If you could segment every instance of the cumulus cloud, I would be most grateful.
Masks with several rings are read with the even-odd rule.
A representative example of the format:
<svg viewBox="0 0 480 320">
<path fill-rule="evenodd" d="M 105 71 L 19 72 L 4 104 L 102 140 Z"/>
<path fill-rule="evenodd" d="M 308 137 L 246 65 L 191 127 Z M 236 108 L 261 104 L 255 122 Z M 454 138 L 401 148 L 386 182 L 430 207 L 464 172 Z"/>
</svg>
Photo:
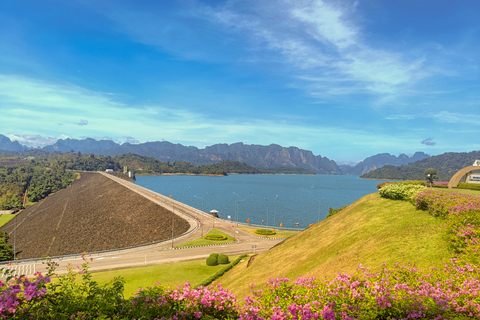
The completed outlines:
<svg viewBox="0 0 480 320">
<path fill-rule="evenodd" d="M 421 142 L 421 143 L 425 145 L 430 146 L 436 145 L 436 142 L 433 141 L 433 138 L 430 137 L 426 139 Z"/>
</svg>

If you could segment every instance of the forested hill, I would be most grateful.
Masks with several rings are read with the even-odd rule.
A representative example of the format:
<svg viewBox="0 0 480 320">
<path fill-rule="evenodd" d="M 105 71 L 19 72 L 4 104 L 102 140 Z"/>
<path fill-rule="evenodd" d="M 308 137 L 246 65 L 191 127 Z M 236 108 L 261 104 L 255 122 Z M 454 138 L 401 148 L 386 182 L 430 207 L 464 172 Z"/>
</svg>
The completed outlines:
<svg viewBox="0 0 480 320">
<path fill-rule="evenodd" d="M 441 155 L 434 156 L 399 167 L 390 165 L 388 165 L 361 176 L 361 178 L 378 179 L 418 180 L 423 180 L 425 177 L 424 173 L 426 168 L 435 168 L 438 173 L 439 181 L 447 181 L 459 170 L 465 167 L 472 165 L 475 160 L 480 159 L 480 151 L 473 151 L 468 153 L 445 153 Z"/>
</svg>

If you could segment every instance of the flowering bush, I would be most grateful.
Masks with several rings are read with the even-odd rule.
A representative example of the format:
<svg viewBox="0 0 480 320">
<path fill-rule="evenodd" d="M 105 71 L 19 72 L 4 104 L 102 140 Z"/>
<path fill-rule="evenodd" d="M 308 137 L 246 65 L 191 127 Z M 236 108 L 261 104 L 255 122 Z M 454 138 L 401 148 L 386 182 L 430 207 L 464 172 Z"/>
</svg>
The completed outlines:
<svg viewBox="0 0 480 320">
<path fill-rule="evenodd" d="M 7 284 L 0 282 L 0 317 L 5 318 L 11 317 L 17 314 L 30 314 L 32 308 L 41 297 L 45 296 L 47 291 L 46 284 L 50 282 L 50 278 L 42 276 L 40 273 L 35 273 L 36 278 L 32 282 L 26 277 L 15 278 L 15 279 Z"/>
<path fill-rule="evenodd" d="M 476 318 L 480 317 L 480 272 L 476 265 L 461 265 L 455 259 L 445 265 L 443 270 L 432 268 L 426 273 L 420 272 L 417 268 L 396 266 L 391 270 L 383 268 L 379 273 L 370 273 L 367 269 L 360 266 L 355 274 L 351 275 L 340 274 L 333 280 L 322 282 L 315 281 L 314 278 L 300 278 L 292 283 L 286 278 L 272 279 L 261 289 L 253 290 L 253 295 L 247 298 L 240 312 L 240 319 L 249 320 L 260 319 L 394 319 L 420 318 L 425 319 L 441 319 Z"/>
<path fill-rule="evenodd" d="M 139 290 L 135 296 L 131 301 L 131 309 L 126 313 L 127 319 L 154 319 L 158 318 L 167 319 L 233 319 L 238 318 L 238 313 L 235 295 L 222 288 L 220 284 L 213 284 L 207 287 L 192 288 L 188 282 L 174 289 L 157 284 L 153 287 Z"/>
<path fill-rule="evenodd" d="M 124 283 L 120 281 L 101 287 L 91 280 L 86 260 L 81 268 L 69 268 L 69 274 L 59 278 L 59 283 L 53 284 L 39 273 L 34 282 L 23 277 L 0 287 L 0 314 L 1 318 L 26 319 L 188 319 L 241 319 L 245 320 L 278 319 L 405 319 L 413 318 L 428 319 L 463 319 L 480 317 L 480 271 L 477 265 L 466 263 L 453 259 L 442 268 L 431 268 L 425 272 L 412 267 L 401 267 L 397 264 L 391 270 L 384 267 L 376 274 L 361 266 L 352 275 L 340 274 L 334 279 L 321 282 L 311 278 L 298 278 L 293 284 L 286 278 L 272 279 L 261 289 L 252 288 L 252 296 L 245 298 L 245 304 L 240 307 L 234 295 L 217 284 L 204 287 L 193 288 L 187 283 L 176 288 L 166 287 L 159 284 L 138 291 L 133 298 L 126 300 L 120 297 Z M 75 274 L 83 277 L 81 282 L 75 280 Z"/>
<path fill-rule="evenodd" d="M 392 183 L 386 185 L 379 189 L 379 194 L 383 197 L 388 198 L 394 200 L 407 200 L 413 202 L 419 193 L 427 189 L 425 186 L 420 185 L 416 184 L 396 183 Z"/>
<path fill-rule="evenodd" d="M 456 212 L 460 212 L 468 210 L 480 210 L 480 197 L 476 196 L 449 192 L 448 191 L 426 190 L 417 195 L 415 200 L 415 204 L 418 209 L 429 211 L 432 215 L 437 216 L 444 217 L 450 213 Z"/>
</svg>

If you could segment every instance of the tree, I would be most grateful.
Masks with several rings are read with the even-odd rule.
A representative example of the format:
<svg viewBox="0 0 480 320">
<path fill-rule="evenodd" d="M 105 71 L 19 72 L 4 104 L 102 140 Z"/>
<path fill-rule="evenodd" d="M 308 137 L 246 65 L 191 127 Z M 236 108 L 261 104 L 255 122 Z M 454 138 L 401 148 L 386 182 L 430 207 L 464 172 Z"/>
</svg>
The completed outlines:
<svg viewBox="0 0 480 320">
<path fill-rule="evenodd" d="M 432 184 L 434 179 L 438 179 L 437 172 L 437 170 L 433 168 L 427 168 L 425 171 L 426 181 L 427 179 L 427 184 L 433 185 Z"/>
</svg>

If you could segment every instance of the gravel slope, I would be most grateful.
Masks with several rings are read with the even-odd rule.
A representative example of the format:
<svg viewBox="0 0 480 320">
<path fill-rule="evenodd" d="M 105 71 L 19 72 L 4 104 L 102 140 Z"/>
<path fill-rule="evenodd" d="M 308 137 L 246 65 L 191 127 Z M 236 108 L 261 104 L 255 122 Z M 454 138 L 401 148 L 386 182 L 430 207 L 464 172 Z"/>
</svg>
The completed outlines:
<svg viewBox="0 0 480 320">
<path fill-rule="evenodd" d="M 54 256 L 121 248 L 168 239 L 172 237 L 172 219 L 174 219 L 174 232 L 176 236 L 188 231 L 189 225 L 187 221 L 121 185 L 97 173 L 82 173 L 81 178 L 73 182 L 71 186 L 52 195 L 31 207 L 20 212 L 17 217 L 16 245 L 17 257 L 21 259 L 36 258 L 43 256 Z M 13 244 L 15 219 L 0 228 L 10 234 L 9 243 Z"/>
</svg>

